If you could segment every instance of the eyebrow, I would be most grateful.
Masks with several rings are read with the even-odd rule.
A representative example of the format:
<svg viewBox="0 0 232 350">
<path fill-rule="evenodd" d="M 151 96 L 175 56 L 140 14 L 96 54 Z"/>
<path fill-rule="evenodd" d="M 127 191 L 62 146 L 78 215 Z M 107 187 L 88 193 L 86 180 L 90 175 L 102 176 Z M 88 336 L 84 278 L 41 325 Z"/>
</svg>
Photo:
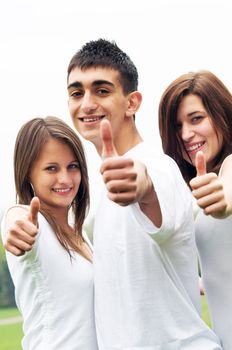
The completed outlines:
<svg viewBox="0 0 232 350">
<path fill-rule="evenodd" d="M 43 166 L 50 166 L 59 165 L 59 162 L 51 161 L 52 162 L 48 162 Z M 69 165 L 73 163 L 78 163 L 79 165 L 79 160 L 76 158 L 68 162 L 68 166 Z"/>
<path fill-rule="evenodd" d="M 103 85 L 107 85 L 113 87 L 114 87 L 114 84 L 109 81 L 105 80 L 97 80 L 92 83 L 93 88 L 94 87 L 97 87 Z M 83 86 L 84 85 L 80 82 L 76 81 L 77 82 L 74 82 L 70 84 L 69 84 L 67 88 L 69 89 L 74 88 L 82 88 Z"/>
<path fill-rule="evenodd" d="M 195 111 L 194 111 L 190 113 L 189 113 L 186 115 L 191 116 L 197 113 L 202 113 L 206 114 L 206 112 L 202 110 L 197 110 Z"/>
</svg>

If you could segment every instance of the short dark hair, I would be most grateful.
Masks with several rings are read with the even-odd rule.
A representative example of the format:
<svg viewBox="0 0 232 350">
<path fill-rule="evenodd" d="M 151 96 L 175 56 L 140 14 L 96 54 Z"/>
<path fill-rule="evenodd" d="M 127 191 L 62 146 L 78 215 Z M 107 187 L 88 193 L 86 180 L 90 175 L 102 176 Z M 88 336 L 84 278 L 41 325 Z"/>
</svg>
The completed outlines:
<svg viewBox="0 0 232 350">
<path fill-rule="evenodd" d="M 119 75 L 119 79 L 123 89 L 124 95 L 137 90 L 138 86 L 138 74 L 137 69 L 132 61 L 128 55 L 120 49 L 114 41 L 111 42 L 102 38 L 97 40 L 88 42 L 78 51 L 76 53 L 72 58 L 69 64 L 68 69 L 68 77 L 73 69 L 77 67 L 83 70 L 92 67 L 97 67 L 110 68 L 118 71 Z"/>
</svg>

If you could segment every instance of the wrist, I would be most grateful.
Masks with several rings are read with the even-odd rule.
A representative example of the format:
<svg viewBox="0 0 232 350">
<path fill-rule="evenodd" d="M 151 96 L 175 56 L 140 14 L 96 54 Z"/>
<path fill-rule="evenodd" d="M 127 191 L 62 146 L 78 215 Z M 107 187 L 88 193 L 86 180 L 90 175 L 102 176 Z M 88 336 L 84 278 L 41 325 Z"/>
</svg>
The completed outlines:
<svg viewBox="0 0 232 350">
<path fill-rule="evenodd" d="M 146 187 L 145 188 L 143 192 L 143 195 L 139 201 L 139 203 L 145 205 L 149 205 L 154 199 L 154 187 L 152 182 L 149 176 L 147 175 Z"/>
</svg>

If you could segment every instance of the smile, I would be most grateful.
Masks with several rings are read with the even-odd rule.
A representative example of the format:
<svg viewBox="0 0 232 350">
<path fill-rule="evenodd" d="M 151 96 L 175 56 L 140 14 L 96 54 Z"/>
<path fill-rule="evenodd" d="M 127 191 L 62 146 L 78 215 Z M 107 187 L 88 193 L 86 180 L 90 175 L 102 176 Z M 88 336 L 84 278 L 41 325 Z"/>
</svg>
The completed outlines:
<svg viewBox="0 0 232 350">
<path fill-rule="evenodd" d="M 103 116 L 92 116 L 80 118 L 81 121 L 85 123 L 90 123 L 97 122 L 103 119 L 104 118 L 104 114 Z"/>
<path fill-rule="evenodd" d="M 186 147 L 186 151 L 188 152 L 192 152 L 197 150 L 203 146 L 205 142 L 201 142 L 197 143 L 193 145 Z"/>
<path fill-rule="evenodd" d="M 53 187 L 53 191 L 59 193 L 67 193 L 71 191 L 71 188 L 56 188 L 58 189 L 54 188 Z"/>
</svg>

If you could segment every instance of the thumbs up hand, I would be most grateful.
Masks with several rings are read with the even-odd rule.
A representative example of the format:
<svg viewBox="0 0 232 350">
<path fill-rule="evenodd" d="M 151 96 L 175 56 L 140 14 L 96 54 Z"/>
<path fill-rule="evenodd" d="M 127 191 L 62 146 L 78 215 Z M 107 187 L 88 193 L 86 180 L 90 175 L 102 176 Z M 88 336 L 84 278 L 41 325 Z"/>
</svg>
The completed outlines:
<svg viewBox="0 0 232 350">
<path fill-rule="evenodd" d="M 104 120 L 101 122 L 100 129 L 100 133 L 102 144 L 102 151 L 101 156 L 103 160 L 107 158 L 114 157 L 114 156 L 117 157 L 118 155 L 115 147 L 113 142 L 113 138 L 111 125 L 109 121 L 108 120 Z"/>
<path fill-rule="evenodd" d="M 35 242 L 38 231 L 38 214 L 40 207 L 40 202 L 38 197 L 34 197 L 31 202 L 29 206 L 15 206 L 9 209 L 6 215 L 6 240 L 4 244 L 5 249 L 10 252 L 14 255 L 19 256 L 24 255 L 25 252 L 31 250 Z"/>
<path fill-rule="evenodd" d="M 196 155 L 195 163 L 197 174 L 197 176 L 190 181 L 190 185 L 192 189 L 192 194 L 196 199 L 198 204 L 204 211 L 205 215 L 211 215 L 216 218 L 225 218 L 228 208 L 228 203 L 225 196 L 223 184 L 220 178 L 214 172 L 206 173 L 206 164 L 205 157 L 202 151 L 199 151 Z"/>
<path fill-rule="evenodd" d="M 118 156 L 118 154 L 114 144 L 113 139 L 112 131 L 110 122 L 107 120 L 102 120 L 100 127 L 100 132 L 102 144 L 102 159 L 103 161 L 100 170 L 108 192 L 108 198 L 113 201 L 120 205 L 125 206 L 135 201 L 137 193 L 136 192 L 137 189 L 136 184 L 137 174 L 134 168 L 134 161 L 131 159 L 127 159 L 123 157 Z"/>
<path fill-rule="evenodd" d="M 40 201 L 38 197 L 33 197 L 35 198 L 32 198 L 29 208 L 29 213 L 28 218 L 31 222 L 32 223 L 37 227 L 38 225 L 38 213 L 40 209 Z"/>
<path fill-rule="evenodd" d="M 147 189 L 146 185 L 151 185 L 148 180 L 146 182 L 142 177 L 142 173 L 144 173 L 147 179 L 146 167 L 141 163 L 132 159 L 123 157 L 118 155 L 115 145 L 114 146 L 112 131 L 110 122 L 106 119 L 101 122 L 100 128 L 100 132 L 102 144 L 102 159 L 103 161 L 100 170 L 108 192 L 108 198 L 121 206 L 125 206 L 138 201 L 143 197 Z"/>
<path fill-rule="evenodd" d="M 199 176 L 203 175 L 207 173 L 206 168 L 206 164 L 205 157 L 202 151 L 198 151 L 200 152 L 197 152 L 195 161 L 197 173 L 197 176 Z"/>
</svg>

